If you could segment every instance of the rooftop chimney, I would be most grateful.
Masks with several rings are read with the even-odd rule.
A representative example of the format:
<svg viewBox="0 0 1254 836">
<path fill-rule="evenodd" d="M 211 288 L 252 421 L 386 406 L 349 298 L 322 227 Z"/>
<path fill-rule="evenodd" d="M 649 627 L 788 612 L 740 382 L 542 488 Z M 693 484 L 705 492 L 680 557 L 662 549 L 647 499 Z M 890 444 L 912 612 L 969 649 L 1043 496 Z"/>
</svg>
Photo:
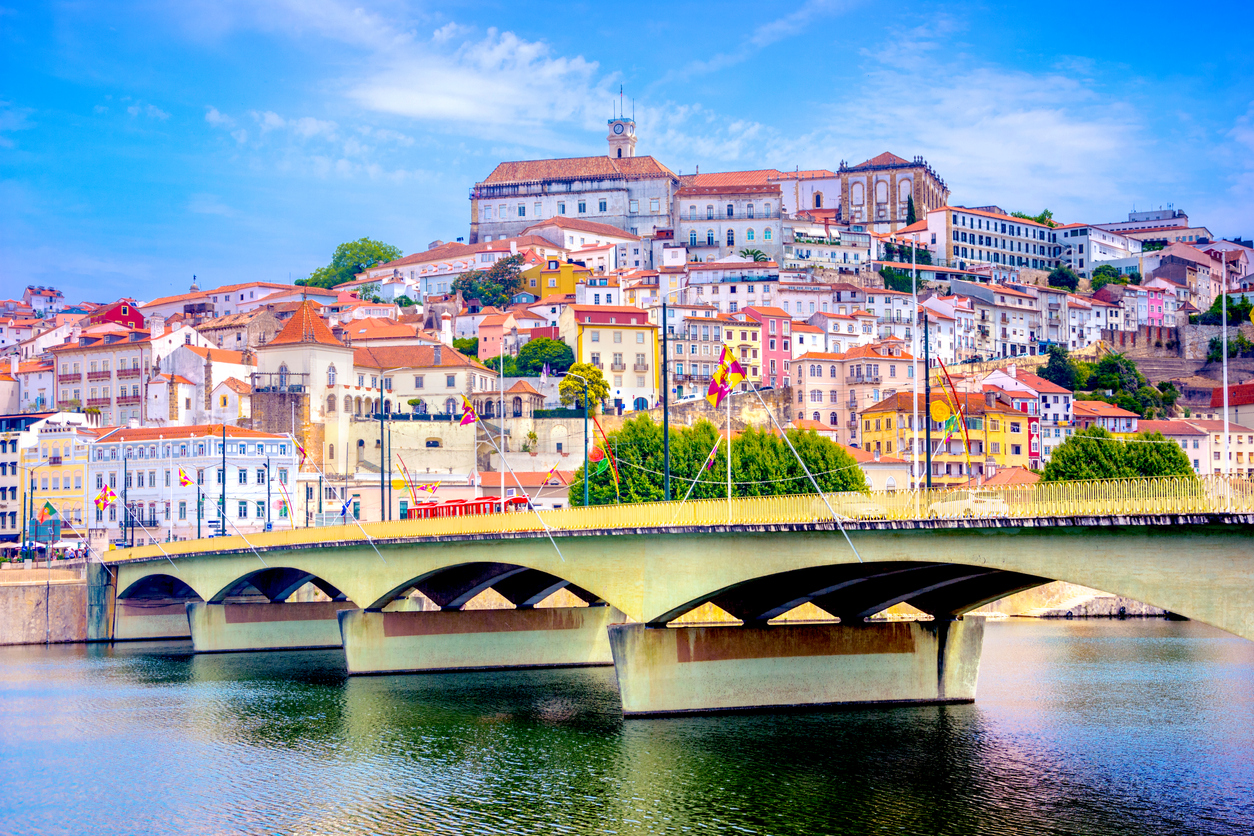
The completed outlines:
<svg viewBox="0 0 1254 836">
<path fill-rule="evenodd" d="M 149 318 L 150 332 L 151 339 L 155 340 L 164 335 L 165 331 L 165 320 L 163 316 L 159 314 L 155 314 Z"/>
<path fill-rule="evenodd" d="M 451 322 L 452 318 L 448 311 L 443 311 L 441 317 L 440 342 L 445 345 L 452 346 L 453 342 L 452 326 Z"/>
<path fill-rule="evenodd" d="M 517 242 L 516 240 L 510 240 L 510 249 L 511 255 L 517 255 L 518 251 Z"/>
<path fill-rule="evenodd" d="M 1017 378 L 1017 364 L 1010 364 L 1007 368 L 1008 375 L 1012 378 Z"/>
</svg>

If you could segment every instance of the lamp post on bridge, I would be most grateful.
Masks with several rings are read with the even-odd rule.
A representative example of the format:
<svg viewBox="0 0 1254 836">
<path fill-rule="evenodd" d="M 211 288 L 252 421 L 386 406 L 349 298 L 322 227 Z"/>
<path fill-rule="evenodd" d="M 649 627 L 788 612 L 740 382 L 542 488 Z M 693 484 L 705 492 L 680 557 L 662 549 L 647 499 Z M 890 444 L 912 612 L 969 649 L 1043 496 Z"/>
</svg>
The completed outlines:
<svg viewBox="0 0 1254 836">
<path fill-rule="evenodd" d="M 583 386 L 584 430 L 584 463 L 583 486 L 583 507 L 589 507 L 589 476 L 588 469 L 589 465 L 588 436 L 589 397 L 588 380 L 581 375 L 567 371 L 564 376 L 572 376 L 581 379 Z"/>
</svg>

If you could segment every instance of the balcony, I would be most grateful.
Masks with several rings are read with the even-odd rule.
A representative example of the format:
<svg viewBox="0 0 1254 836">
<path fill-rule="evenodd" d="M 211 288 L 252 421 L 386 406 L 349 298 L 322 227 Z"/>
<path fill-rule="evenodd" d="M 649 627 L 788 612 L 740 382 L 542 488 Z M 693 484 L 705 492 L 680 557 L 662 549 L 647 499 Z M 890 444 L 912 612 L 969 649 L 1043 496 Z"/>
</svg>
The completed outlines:
<svg viewBox="0 0 1254 836">
<path fill-rule="evenodd" d="M 600 370 L 604 370 L 604 365 L 599 362 L 594 361 L 589 364 Z"/>
<path fill-rule="evenodd" d="M 86 402 L 87 407 L 107 407 L 111 405 L 111 399 L 107 397 L 102 398 L 89 398 Z"/>
<path fill-rule="evenodd" d="M 63 411 L 67 411 L 73 408 L 75 401 L 71 399 L 62 399 L 57 401 L 57 408 Z"/>
<path fill-rule="evenodd" d="M 73 373 L 71 374 L 59 374 L 57 377 L 57 383 L 78 383 L 82 376 L 78 373 Z"/>
<path fill-rule="evenodd" d="M 649 370 L 649 366 L 647 363 L 641 364 L 641 363 L 633 364 L 633 372 L 646 372 Z"/>
<path fill-rule="evenodd" d="M 62 461 L 62 457 L 59 455 L 51 455 L 48 457 L 47 464 L 50 466 L 57 466 L 61 465 Z"/>
<path fill-rule="evenodd" d="M 626 365 L 623 363 L 611 363 L 611 371 L 616 372 L 624 372 L 626 369 Z"/>
<path fill-rule="evenodd" d="M 117 377 L 120 379 L 135 378 L 139 378 L 141 370 L 136 368 L 117 369 Z"/>
<path fill-rule="evenodd" d="M 999 320 L 1000 324 L 1008 324 L 1010 321 L 1008 314 L 1002 314 Z"/>
<path fill-rule="evenodd" d="M 136 405 L 140 403 L 143 397 L 139 395 L 119 395 L 117 399 L 118 406 L 132 405 Z"/>
<path fill-rule="evenodd" d="M 87 372 L 87 381 L 93 381 L 107 380 L 111 379 L 111 373 L 108 369 L 103 371 L 91 371 Z"/>
<path fill-rule="evenodd" d="M 856 430 L 858 426 L 858 419 L 855 417 L 848 419 L 845 423 L 846 427 L 852 430 Z"/>
<path fill-rule="evenodd" d="M 848 376 L 846 379 L 846 385 L 859 385 L 863 384 L 870 385 L 878 385 L 881 381 L 881 377 L 877 375 L 875 376 L 868 376 L 864 377 Z"/>
</svg>

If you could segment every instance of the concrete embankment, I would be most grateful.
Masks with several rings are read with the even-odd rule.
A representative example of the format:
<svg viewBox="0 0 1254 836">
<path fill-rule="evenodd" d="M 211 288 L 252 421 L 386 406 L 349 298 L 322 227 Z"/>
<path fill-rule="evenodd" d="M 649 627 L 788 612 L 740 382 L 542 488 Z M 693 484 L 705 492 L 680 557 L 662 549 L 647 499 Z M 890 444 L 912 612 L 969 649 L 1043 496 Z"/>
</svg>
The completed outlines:
<svg viewBox="0 0 1254 836">
<path fill-rule="evenodd" d="M 0 571 L 0 645 L 17 644 L 38 644 L 48 642 L 81 642 L 87 640 L 88 602 L 88 589 L 82 564 L 74 564 L 64 561 L 54 561 L 50 570 L 45 563 Z"/>
</svg>

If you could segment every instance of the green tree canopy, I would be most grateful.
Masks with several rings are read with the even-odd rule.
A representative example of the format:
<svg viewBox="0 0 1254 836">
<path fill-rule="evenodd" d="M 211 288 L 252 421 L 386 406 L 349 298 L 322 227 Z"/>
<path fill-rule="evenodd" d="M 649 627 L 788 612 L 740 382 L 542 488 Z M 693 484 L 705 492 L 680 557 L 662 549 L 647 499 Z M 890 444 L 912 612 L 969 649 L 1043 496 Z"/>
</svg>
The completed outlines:
<svg viewBox="0 0 1254 836">
<path fill-rule="evenodd" d="M 522 376 L 517 369 L 515 356 L 509 355 L 505 355 L 503 359 L 503 370 L 502 367 L 502 357 L 498 356 L 485 359 L 480 361 L 488 368 L 501 374 L 505 377 L 517 377 Z"/>
<path fill-rule="evenodd" d="M 397 305 L 402 308 L 412 307 L 416 304 L 415 301 L 406 295 L 402 295 L 394 298 L 393 302 Z"/>
<path fill-rule="evenodd" d="M 510 304 L 511 298 L 522 289 L 521 266 L 524 260 L 523 255 L 518 254 L 499 259 L 486 271 L 472 270 L 460 275 L 452 282 L 451 289 L 455 292 L 461 292 L 464 299 L 479 301 L 483 306 L 492 305 L 502 309 Z"/>
<path fill-rule="evenodd" d="M 453 346 L 456 350 L 465 355 L 477 358 L 478 346 L 478 337 L 474 338 L 454 338 L 453 342 Z"/>
<path fill-rule="evenodd" d="M 884 267 L 879 272 L 887 289 L 907 293 L 912 293 L 912 274 L 907 271 L 900 271 L 890 267 Z M 915 286 L 919 291 L 926 287 L 927 283 L 920 277 L 915 282 Z"/>
<path fill-rule="evenodd" d="M 1129 284 L 1129 278 L 1119 273 L 1117 269 L 1107 264 L 1102 264 L 1093 270 L 1091 282 L 1092 291 L 1096 291 L 1109 284 Z"/>
<path fill-rule="evenodd" d="M 588 363 L 574 363 L 568 370 L 569 374 L 561 379 L 559 386 L 559 395 L 561 403 L 568 405 L 576 405 L 582 409 L 584 396 L 584 382 L 587 381 L 590 413 L 596 414 L 600 405 L 609 398 L 610 390 L 600 369 Z"/>
<path fill-rule="evenodd" d="M 571 348 L 561 341 L 548 338 L 537 338 L 528 342 L 520 349 L 515 362 L 520 375 L 527 376 L 539 376 L 547 363 L 552 374 L 561 374 L 566 372 L 575 361 Z"/>
<path fill-rule="evenodd" d="M 1072 292 L 1077 290 L 1079 283 L 1079 278 L 1074 272 L 1064 265 L 1058 265 L 1049 275 L 1047 281 L 1049 286 L 1066 289 Z"/>
<path fill-rule="evenodd" d="M 1101 427 L 1091 427 L 1077 433 L 1055 448 L 1042 476 L 1042 481 L 1049 482 L 1123 478 L 1141 478 L 1165 476 L 1195 476 L 1194 472 L 1186 454 L 1176 443 L 1165 438 L 1159 433 L 1142 433 L 1126 443 Z"/>
<path fill-rule="evenodd" d="M 593 464 L 589 485 L 589 501 L 594 505 L 628 502 L 661 501 L 664 495 L 662 432 L 648 414 L 641 414 L 624 423 L 622 428 L 607 435 L 618 464 L 619 486 L 617 495 L 611 468 Z M 733 496 L 760 496 L 813 493 L 813 487 L 785 442 L 776 435 L 748 428 L 732 443 Z M 726 496 L 726 441 L 721 442 L 713 464 L 708 470 L 704 465 L 720 434 L 711 422 L 700 420 L 693 427 L 672 428 L 670 439 L 671 452 L 672 498 L 681 500 L 695 478 L 690 499 L 712 499 Z M 824 492 L 867 491 L 865 476 L 852 457 L 838 445 L 812 431 L 789 431 L 789 438 Z M 580 466 L 571 483 L 569 494 L 572 505 L 582 505 L 583 471 Z"/>
<path fill-rule="evenodd" d="M 740 250 L 739 255 L 743 258 L 749 259 L 755 262 L 766 262 L 770 260 L 768 256 L 764 252 L 759 249 L 751 249 L 748 248 Z"/>
<path fill-rule="evenodd" d="M 1087 381 L 1087 374 L 1083 372 L 1079 364 L 1070 358 L 1068 350 L 1063 346 L 1053 345 L 1048 348 L 1049 359 L 1046 365 L 1037 368 L 1037 375 L 1063 388 L 1073 391 L 1084 388 Z M 1080 378 L 1083 373 L 1085 378 Z"/>
<path fill-rule="evenodd" d="M 1057 225 L 1053 218 L 1052 211 L 1047 208 L 1037 215 L 1032 215 L 1017 211 L 1010 214 L 1014 217 L 1034 221 L 1038 223 L 1052 228 Z"/>
<path fill-rule="evenodd" d="M 1235 326 L 1251 321 L 1251 312 L 1253 307 L 1251 302 L 1243 298 L 1234 298 L 1230 296 L 1227 300 L 1227 321 L 1230 326 Z M 1224 301 L 1222 296 L 1217 296 L 1208 310 L 1197 316 L 1197 322 L 1204 325 L 1221 325 L 1224 321 L 1223 311 Z"/>
<path fill-rule="evenodd" d="M 1172 397 L 1166 389 L 1152 387 L 1147 380 L 1139 371 L 1133 361 L 1121 354 L 1111 354 L 1103 358 L 1092 370 L 1087 386 L 1096 393 L 1087 399 L 1111 402 L 1122 408 L 1136 413 L 1144 418 L 1153 418 L 1174 404 L 1176 395 Z M 1113 394 L 1106 395 L 1107 390 Z"/>
<path fill-rule="evenodd" d="M 325 288 L 331 288 L 354 279 L 356 275 L 370 267 L 400 258 L 403 252 L 398 248 L 369 238 L 363 238 L 356 241 L 343 243 L 336 248 L 330 264 L 312 272 L 308 278 L 297 280 L 297 285 Z"/>
</svg>

